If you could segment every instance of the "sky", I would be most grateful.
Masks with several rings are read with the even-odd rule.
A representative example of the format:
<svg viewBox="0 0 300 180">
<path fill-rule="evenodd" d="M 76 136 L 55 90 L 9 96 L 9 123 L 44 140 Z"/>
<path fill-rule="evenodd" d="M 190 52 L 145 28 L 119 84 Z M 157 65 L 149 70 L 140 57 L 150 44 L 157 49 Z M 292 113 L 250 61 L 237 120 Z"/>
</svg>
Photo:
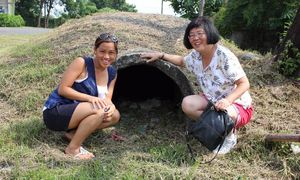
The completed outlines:
<svg viewBox="0 0 300 180">
<path fill-rule="evenodd" d="M 139 13 L 148 13 L 157 14 L 161 14 L 161 4 L 162 0 L 126 0 L 126 3 L 135 5 Z M 170 6 L 170 2 L 163 2 L 163 14 L 168 15 L 175 15 L 173 8 Z"/>
</svg>

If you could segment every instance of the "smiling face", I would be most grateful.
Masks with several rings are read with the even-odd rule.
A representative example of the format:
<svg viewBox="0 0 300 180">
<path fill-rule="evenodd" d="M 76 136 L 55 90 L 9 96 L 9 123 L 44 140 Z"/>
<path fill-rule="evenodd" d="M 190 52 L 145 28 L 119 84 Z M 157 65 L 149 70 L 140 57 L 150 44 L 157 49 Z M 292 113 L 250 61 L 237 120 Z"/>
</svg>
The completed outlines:
<svg viewBox="0 0 300 180">
<path fill-rule="evenodd" d="M 197 27 L 192 29 L 191 29 L 188 36 L 189 41 L 193 48 L 199 52 L 203 52 L 206 48 L 208 44 L 207 43 L 207 36 L 203 28 Z"/>
<path fill-rule="evenodd" d="M 95 59 L 96 60 L 95 63 L 96 66 L 102 68 L 106 68 L 113 63 L 116 59 L 117 55 L 117 51 L 114 43 L 112 42 L 102 42 L 98 47 L 94 49 Z"/>
</svg>

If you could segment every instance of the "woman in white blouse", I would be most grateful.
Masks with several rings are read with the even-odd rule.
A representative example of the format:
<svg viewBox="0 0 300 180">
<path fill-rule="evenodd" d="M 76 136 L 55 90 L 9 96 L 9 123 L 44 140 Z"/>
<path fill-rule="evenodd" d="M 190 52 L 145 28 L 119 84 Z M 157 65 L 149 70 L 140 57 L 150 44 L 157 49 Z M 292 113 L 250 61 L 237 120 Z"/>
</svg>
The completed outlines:
<svg viewBox="0 0 300 180">
<path fill-rule="evenodd" d="M 250 120 L 253 113 L 252 100 L 248 90 L 250 86 L 248 79 L 236 56 L 228 49 L 218 43 L 220 36 L 218 31 L 208 17 L 199 17 L 192 20 L 188 25 L 185 31 L 184 40 L 184 44 L 187 49 L 193 49 L 190 53 L 184 57 L 177 55 L 169 54 L 162 52 L 141 53 L 141 58 L 147 59 L 147 62 L 151 62 L 160 59 L 164 60 L 179 66 L 184 66 L 189 70 L 196 75 L 199 84 L 203 92 L 185 97 L 182 102 L 182 110 L 191 119 L 196 120 L 202 113 L 208 104 L 208 100 L 212 102 L 218 110 L 227 110 L 228 114 L 235 122 L 235 129 L 226 137 L 223 145 L 218 154 L 226 154 L 234 147 L 237 141 L 236 132 L 235 130 L 247 124 Z"/>
</svg>

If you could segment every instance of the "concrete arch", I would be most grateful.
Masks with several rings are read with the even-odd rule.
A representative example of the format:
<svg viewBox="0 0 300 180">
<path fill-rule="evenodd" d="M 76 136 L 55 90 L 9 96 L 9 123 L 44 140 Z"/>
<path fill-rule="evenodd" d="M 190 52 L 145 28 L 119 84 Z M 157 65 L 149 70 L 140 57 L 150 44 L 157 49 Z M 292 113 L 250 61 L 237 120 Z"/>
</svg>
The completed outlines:
<svg viewBox="0 0 300 180">
<path fill-rule="evenodd" d="M 144 99 L 156 97 L 172 99 L 177 103 L 181 102 L 182 98 L 188 95 L 194 94 L 193 89 L 188 79 L 179 67 L 165 61 L 159 60 L 154 62 L 148 63 L 140 58 L 140 54 L 135 52 L 126 54 L 120 57 L 113 65 L 118 71 L 118 77 L 115 88 L 113 100 L 117 101 L 123 98 L 132 99 Z"/>
</svg>

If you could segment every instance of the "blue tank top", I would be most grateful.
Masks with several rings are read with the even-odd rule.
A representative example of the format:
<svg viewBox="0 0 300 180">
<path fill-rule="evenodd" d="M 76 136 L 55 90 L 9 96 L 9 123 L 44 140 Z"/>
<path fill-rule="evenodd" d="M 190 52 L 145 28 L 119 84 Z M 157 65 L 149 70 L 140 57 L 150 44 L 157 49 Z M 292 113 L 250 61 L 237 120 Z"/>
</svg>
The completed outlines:
<svg viewBox="0 0 300 180">
<path fill-rule="evenodd" d="M 89 57 L 84 57 L 86 67 L 87 67 L 88 76 L 84 81 L 80 82 L 75 82 L 72 86 L 73 89 L 79 92 L 87 94 L 93 96 L 98 96 L 97 83 L 96 85 L 95 70 L 93 60 L 93 58 Z M 51 109 L 57 105 L 65 104 L 69 104 L 74 103 L 79 101 L 69 99 L 59 95 L 58 92 L 58 86 L 49 96 L 47 100 L 44 105 L 47 109 Z M 108 82 L 107 86 L 109 87 L 110 84 L 113 79 L 115 79 L 117 73 L 116 69 L 109 65 L 108 70 L 108 76 L 109 74 Z"/>
</svg>

